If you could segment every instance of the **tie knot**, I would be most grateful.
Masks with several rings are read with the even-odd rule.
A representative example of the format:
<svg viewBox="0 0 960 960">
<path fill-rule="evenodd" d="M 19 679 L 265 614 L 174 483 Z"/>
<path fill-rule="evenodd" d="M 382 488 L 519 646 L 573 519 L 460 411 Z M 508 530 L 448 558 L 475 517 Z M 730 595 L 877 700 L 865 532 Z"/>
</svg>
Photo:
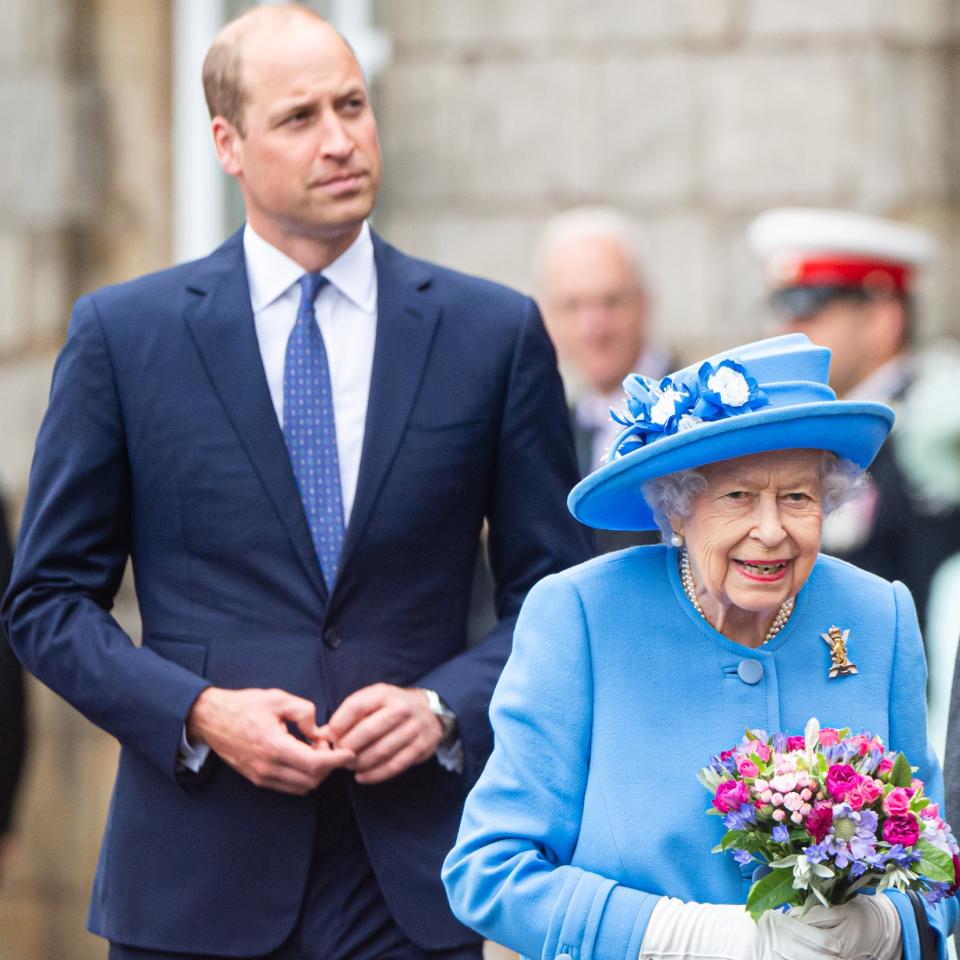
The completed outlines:
<svg viewBox="0 0 960 960">
<path fill-rule="evenodd" d="M 320 290 L 329 282 L 321 272 L 305 273 L 300 279 L 299 282 L 301 288 L 304 305 L 308 305 L 312 308 L 313 303 Z"/>
</svg>

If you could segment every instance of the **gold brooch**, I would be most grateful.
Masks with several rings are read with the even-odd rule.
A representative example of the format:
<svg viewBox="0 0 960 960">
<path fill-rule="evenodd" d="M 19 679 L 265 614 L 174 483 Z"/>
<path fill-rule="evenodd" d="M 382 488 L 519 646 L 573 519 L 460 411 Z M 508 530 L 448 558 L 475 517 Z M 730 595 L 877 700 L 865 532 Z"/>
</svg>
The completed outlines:
<svg viewBox="0 0 960 960">
<path fill-rule="evenodd" d="M 849 629 L 841 631 L 836 625 L 830 627 L 827 633 L 822 633 L 821 636 L 830 648 L 831 662 L 831 667 L 828 674 L 828 678 L 833 679 L 841 675 L 858 673 L 856 665 L 849 661 L 846 647 L 849 634 Z"/>
</svg>

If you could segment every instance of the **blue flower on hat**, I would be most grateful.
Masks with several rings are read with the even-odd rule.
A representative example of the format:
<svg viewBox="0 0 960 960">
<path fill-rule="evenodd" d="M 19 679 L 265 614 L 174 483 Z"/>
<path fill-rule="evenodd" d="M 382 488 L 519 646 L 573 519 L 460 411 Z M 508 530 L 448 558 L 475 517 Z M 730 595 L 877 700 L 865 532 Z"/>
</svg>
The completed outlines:
<svg viewBox="0 0 960 960">
<path fill-rule="evenodd" d="M 695 413 L 705 419 L 713 420 L 725 416 L 732 416 L 762 407 L 769 402 L 756 381 L 741 364 L 731 359 L 724 359 L 715 366 L 708 361 L 702 364 L 698 371 L 699 399 Z"/>
<path fill-rule="evenodd" d="M 685 371 L 658 381 L 638 374 L 631 374 L 623 382 L 626 398 L 625 410 L 611 410 L 611 418 L 624 428 L 612 444 L 609 459 L 617 459 L 661 438 L 694 429 L 705 423 L 727 418 L 761 407 L 770 401 L 742 365 L 730 359 L 723 359 L 716 366 L 706 361 L 696 373 Z"/>
</svg>

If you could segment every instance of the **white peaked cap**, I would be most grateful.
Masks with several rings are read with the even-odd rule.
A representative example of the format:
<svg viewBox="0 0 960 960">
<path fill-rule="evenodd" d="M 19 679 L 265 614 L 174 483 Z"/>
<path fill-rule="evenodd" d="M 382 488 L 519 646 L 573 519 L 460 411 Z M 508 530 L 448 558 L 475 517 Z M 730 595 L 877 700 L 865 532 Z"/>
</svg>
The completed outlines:
<svg viewBox="0 0 960 960">
<path fill-rule="evenodd" d="M 857 255 L 915 267 L 928 262 L 936 255 L 937 245 L 932 235 L 922 228 L 882 218 L 840 210 L 792 207 L 770 209 L 753 220 L 748 229 L 747 237 L 752 250 L 765 259 L 782 251 L 797 254 L 811 253 L 824 254 L 838 253 Z"/>
</svg>

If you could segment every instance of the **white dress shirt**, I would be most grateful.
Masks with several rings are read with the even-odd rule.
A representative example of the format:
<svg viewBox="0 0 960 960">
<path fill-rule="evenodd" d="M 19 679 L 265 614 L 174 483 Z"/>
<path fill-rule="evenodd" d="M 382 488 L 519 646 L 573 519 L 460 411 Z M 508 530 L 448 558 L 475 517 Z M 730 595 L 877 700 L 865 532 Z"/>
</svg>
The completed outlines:
<svg viewBox="0 0 960 960">
<path fill-rule="evenodd" d="M 353 245 L 321 272 L 329 282 L 320 290 L 315 301 L 315 312 L 327 354 L 331 380 L 345 526 L 349 521 L 357 486 L 375 344 L 377 313 L 377 281 L 372 242 L 366 222 Z M 245 227 L 243 240 L 250 295 L 260 353 L 278 423 L 283 426 L 283 385 L 286 345 L 296 320 L 301 294 L 298 282 L 305 269 L 260 237 L 249 224 Z"/>
</svg>

